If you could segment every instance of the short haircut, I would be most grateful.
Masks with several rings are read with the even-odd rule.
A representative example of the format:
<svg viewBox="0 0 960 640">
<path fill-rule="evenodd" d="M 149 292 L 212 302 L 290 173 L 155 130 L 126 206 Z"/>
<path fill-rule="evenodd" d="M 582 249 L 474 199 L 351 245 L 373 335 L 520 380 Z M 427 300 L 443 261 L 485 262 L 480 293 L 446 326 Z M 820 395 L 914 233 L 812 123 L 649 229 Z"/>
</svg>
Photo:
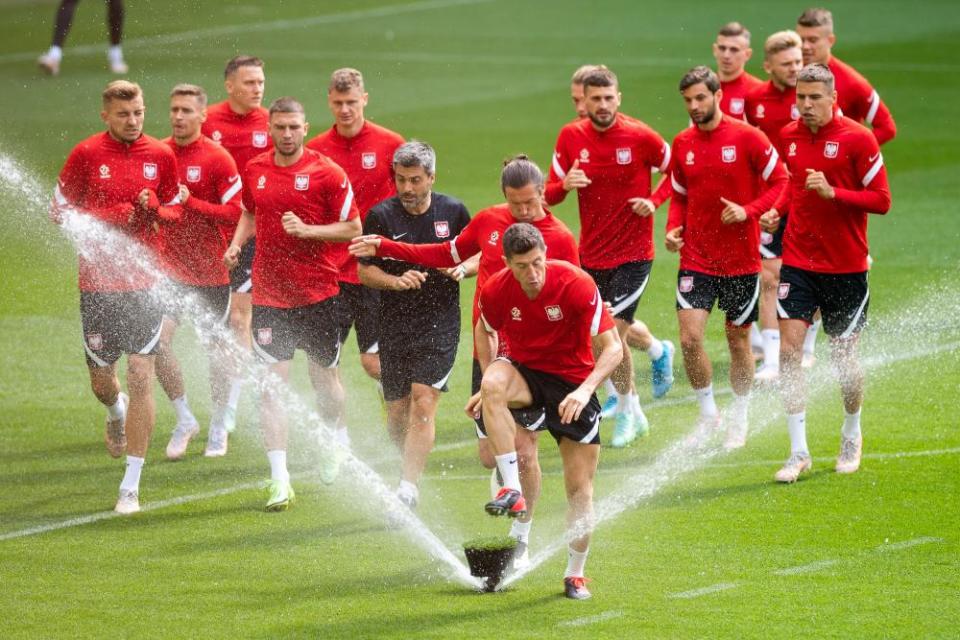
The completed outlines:
<svg viewBox="0 0 960 640">
<path fill-rule="evenodd" d="M 533 183 L 538 190 L 543 188 L 545 182 L 542 170 L 524 154 L 518 154 L 504 161 L 504 165 L 501 174 L 501 187 L 504 192 L 506 188 L 519 189 Z"/>
<path fill-rule="evenodd" d="M 750 43 L 751 37 L 750 31 L 745 28 L 741 23 L 734 21 L 726 24 L 719 30 L 718 35 L 726 37 L 736 37 L 741 36 L 745 38 L 748 44 Z"/>
<path fill-rule="evenodd" d="M 354 88 L 360 89 L 361 94 L 364 90 L 364 83 L 362 73 L 356 69 L 350 68 L 342 68 L 334 71 L 331 75 L 328 87 L 328 93 L 338 92 L 342 93 L 347 92 Z"/>
<path fill-rule="evenodd" d="M 682 92 L 688 88 L 697 84 L 703 83 L 711 93 L 715 94 L 720 88 L 720 82 L 715 72 L 706 66 L 701 65 L 694 67 L 684 74 L 679 83 L 679 91 Z"/>
<path fill-rule="evenodd" d="M 588 87 L 618 87 L 619 85 L 617 77 L 614 72 L 602 65 L 598 65 L 584 75 L 583 82 L 584 90 Z"/>
<path fill-rule="evenodd" d="M 105 109 L 108 104 L 114 100 L 127 101 L 132 100 L 142 95 L 142 89 L 138 84 L 125 80 L 115 80 L 108 84 L 102 93 L 102 104 Z"/>
<path fill-rule="evenodd" d="M 595 70 L 605 70 L 608 68 L 604 65 L 593 65 L 589 64 L 580 66 L 574 73 L 571 78 L 571 84 L 578 85 L 583 85 L 585 77 Z"/>
<path fill-rule="evenodd" d="M 196 97 L 202 108 L 207 106 L 207 95 L 204 89 L 197 85 L 182 83 L 173 87 L 170 94 L 170 98 L 177 96 L 191 96 Z"/>
<path fill-rule="evenodd" d="M 828 27 L 832 32 L 833 26 L 832 12 L 824 8 L 816 7 L 807 9 L 797 18 L 797 25 L 805 27 Z"/>
<path fill-rule="evenodd" d="M 783 51 L 795 48 L 802 48 L 802 39 L 794 30 L 783 30 L 770 35 L 766 40 L 764 46 L 764 54 L 766 59 L 770 59 L 773 56 Z"/>
<path fill-rule="evenodd" d="M 393 157 L 393 165 L 407 168 L 414 167 L 422 167 L 427 175 L 434 175 L 436 167 L 436 155 L 434 149 L 428 144 L 424 142 L 416 140 L 411 140 L 397 147 Z"/>
<path fill-rule="evenodd" d="M 546 246 L 541 232 L 534 226 L 528 223 L 514 223 L 505 230 L 502 240 L 502 249 L 505 257 L 508 260 L 517 255 L 525 254 L 537 248 L 545 250 Z"/>
<path fill-rule="evenodd" d="M 292 97 L 287 96 L 275 99 L 270 105 L 268 111 L 271 117 L 276 113 L 298 113 L 305 116 L 305 110 L 301 103 Z"/>
<path fill-rule="evenodd" d="M 240 67 L 251 66 L 262 68 L 264 67 L 264 62 L 258 57 L 246 55 L 239 55 L 230 59 L 227 63 L 224 70 L 224 79 L 228 78 L 237 71 Z"/>
<path fill-rule="evenodd" d="M 825 84 L 828 91 L 833 91 L 835 84 L 834 75 L 826 65 L 819 63 L 812 63 L 807 65 L 799 72 L 797 82 L 817 82 Z"/>
</svg>

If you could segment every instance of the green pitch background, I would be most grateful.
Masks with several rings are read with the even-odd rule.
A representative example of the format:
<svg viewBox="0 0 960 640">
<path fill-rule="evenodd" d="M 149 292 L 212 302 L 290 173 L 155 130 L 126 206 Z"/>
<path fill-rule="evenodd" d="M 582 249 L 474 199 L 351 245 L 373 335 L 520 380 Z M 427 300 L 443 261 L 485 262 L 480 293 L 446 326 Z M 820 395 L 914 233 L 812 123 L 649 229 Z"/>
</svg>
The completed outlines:
<svg viewBox="0 0 960 640">
<path fill-rule="evenodd" d="M 898 120 L 899 137 L 883 149 L 895 199 L 890 215 L 871 219 L 872 321 L 862 348 L 870 364 L 864 420 L 866 457 L 861 472 L 846 478 L 831 473 L 842 413 L 823 343 L 814 375 L 825 382 L 811 400 L 808 424 L 815 471 L 796 486 L 776 486 L 771 476 L 789 450 L 777 400 L 758 392 L 748 447 L 671 480 L 596 531 L 587 569 L 595 598 L 575 603 L 561 598 L 562 552 L 501 595 L 480 596 L 443 579 L 444 570 L 364 508 L 364 490 L 341 481 L 328 489 L 311 477 L 317 452 L 295 425 L 291 459 L 299 501 L 289 513 L 266 515 L 257 482 L 268 475 L 251 399 L 247 398 L 226 459 L 204 460 L 200 439 L 180 464 L 162 460 L 174 415 L 158 388 L 158 427 L 140 491 L 146 513 L 79 524 L 75 520 L 112 509 L 123 465 L 105 455 L 101 441 L 103 410 L 89 394 L 79 335 L 75 254 L 35 201 L 12 185 L 20 167 L 50 190 L 72 144 L 99 129 L 99 93 L 106 81 L 102 3 L 81 2 L 59 78 L 41 77 L 32 62 L 48 43 L 55 3 L 0 0 L 0 161 L 0 636 L 7 638 L 192 637 L 548 638 L 559 637 L 955 637 L 960 624 L 958 362 L 960 296 L 956 207 L 960 144 L 955 115 L 960 10 L 954 2 L 832 2 L 839 41 L 834 52 L 868 76 Z M 719 25 L 736 18 L 752 29 L 757 50 L 768 33 L 791 26 L 803 6 L 793 3 L 509 2 L 505 0 L 215 2 L 128 2 L 126 51 L 132 78 L 146 88 L 149 134 L 167 136 L 166 94 L 175 82 L 198 82 L 220 99 L 223 62 L 240 51 L 266 59 L 267 98 L 294 94 L 304 102 L 315 132 L 329 126 L 324 87 L 331 69 L 352 65 L 364 71 L 370 93 L 369 119 L 435 145 L 439 158 L 437 189 L 461 197 L 473 211 L 501 200 L 497 180 L 501 158 L 526 151 L 546 169 L 557 130 L 571 118 L 568 77 L 580 63 L 606 63 L 620 75 L 625 110 L 671 138 L 688 121 L 675 88 L 680 75 L 693 64 L 712 63 L 709 46 Z M 482 515 L 488 476 L 475 460 L 472 430 L 460 411 L 469 386 L 468 331 L 438 418 L 437 446 L 422 487 L 421 516 L 453 550 L 468 536 L 504 531 L 504 524 Z M 677 385 L 664 402 L 650 402 L 646 358 L 638 357 L 638 384 L 653 427 L 650 437 L 624 450 L 604 449 L 596 490 L 600 500 L 627 478 L 643 477 L 660 452 L 683 435 L 697 415 L 679 363 Z M 357 451 L 393 485 L 399 464 L 386 437 L 374 389 L 363 376 L 352 343 L 341 367 L 350 393 L 349 421 Z M 661 250 L 639 314 L 658 336 L 677 340 L 673 304 L 676 258 Z M 533 552 L 561 536 L 564 505 L 556 446 L 543 438 L 544 493 L 534 527 Z M 179 336 L 193 407 L 204 426 L 209 414 L 203 360 L 186 330 Z M 728 388 L 721 323 L 714 318 L 708 339 L 719 391 Z M 575 227 L 576 209 L 569 200 L 555 211 Z M 295 383 L 309 403 L 302 360 Z M 762 76 L 759 52 L 748 68 Z M 77 524 L 32 535 L 29 529 Z M 472 283 L 462 293 L 467 318 Z M 658 247 L 665 214 L 657 212 Z"/>
</svg>

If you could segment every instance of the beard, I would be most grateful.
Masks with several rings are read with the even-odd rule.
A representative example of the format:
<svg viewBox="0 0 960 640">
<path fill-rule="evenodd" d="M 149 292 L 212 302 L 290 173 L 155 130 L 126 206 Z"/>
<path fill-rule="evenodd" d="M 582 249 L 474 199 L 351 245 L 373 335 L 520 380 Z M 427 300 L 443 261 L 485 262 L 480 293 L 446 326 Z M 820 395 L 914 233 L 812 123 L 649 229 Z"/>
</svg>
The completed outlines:
<svg viewBox="0 0 960 640">
<path fill-rule="evenodd" d="M 691 116 L 691 120 L 696 124 L 704 124 L 709 122 L 713 120 L 715 116 L 717 107 L 715 103 L 712 108 L 711 108 L 702 115 L 698 117 Z"/>
<path fill-rule="evenodd" d="M 598 127 L 603 128 L 609 127 L 615 120 L 616 113 L 612 112 L 610 115 L 604 118 L 596 114 L 588 113 L 588 116 L 593 123 Z"/>
</svg>

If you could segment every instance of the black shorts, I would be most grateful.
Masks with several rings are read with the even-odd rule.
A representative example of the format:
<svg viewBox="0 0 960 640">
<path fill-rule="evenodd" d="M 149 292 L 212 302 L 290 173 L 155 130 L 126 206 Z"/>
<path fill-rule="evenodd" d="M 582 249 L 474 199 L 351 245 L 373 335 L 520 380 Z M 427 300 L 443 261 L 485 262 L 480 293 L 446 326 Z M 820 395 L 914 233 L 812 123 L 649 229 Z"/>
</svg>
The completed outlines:
<svg viewBox="0 0 960 640">
<path fill-rule="evenodd" d="M 539 422 L 545 419 L 545 414 L 542 408 L 521 408 L 517 409 L 510 409 L 516 423 L 526 428 L 534 427 L 534 431 Z M 472 384 L 472 395 L 476 393 L 480 390 L 482 379 L 482 373 L 479 361 L 473 357 Z M 476 426 L 476 434 L 479 439 L 486 439 L 487 437 L 482 415 L 474 419 Z"/>
<path fill-rule="evenodd" d="M 678 311 L 684 309 L 701 309 L 710 312 L 715 304 L 726 313 L 726 323 L 735 326 L 748 326 L 758 319 L 758 301 L 760 290 L 760 274 L 753 274 L 737 276 L 714 276 L 690 270 L 679 270 L 676 297 L 676 307 Z"/>
<path fill-rule="evenodd" d="M 184 284 L 171 280 L 164 292 L 164 299 L 162 303 L 163 314 L 179 322 L 184 315 L 196 320 L 205 320 L 204 316 L 209 315 L 210 324 L 217 325 L 225 324 L 229 318 L 231 291 L 230 285 L 206 286 L 197 286 Z"/>
<path fill-rule="evenodd" d="M 782 255 L 782 244 L 783 236 L 786 225 L 786 216 L 782 216 L 778 229 L 773 234 L 763 231 L 761 232 L 759 249 L 762 259 L 780 259 Z"/>
<path fill-rule="evenodd" d="M 381 379 L 384 400 L 389 401 L 399 400 L 410 394 L 412 384 L 417 383 L 432 387 L 443 392 L 447 391 L 447 382 L 453 370 L 459 339 L 458 333 L 449 339 L 439 340 L 435 343 L 416 343 L 402 346 L 391 343 L 384 345 L 380 352 Z"/>
<path fill-rule="evenodd" d="M 232 291 L 239 293 L 251 293 L 252 289 L 252 269 L 255 251 L 255 238 L 250 238 L 241 249 L 238 265 L 230 271 L 230 286 Z"/>
<path fill-rule="evenodd" d="M 150 290 L 104 293 L 96 292 L 80 292 L 80 310 L 87 365 L 93 367 L 106 367 L 117 361 L 123 353 L 145 355 L 153 355 L 159 341 L 162 322 L 162 311 L 160 305 Z"/>
<path fill-rule="evenodd" d="M 296 349 L 304 350 L 309 359 L 322 366 L 330 368 L 338 366 L 340 346 L 337 318 L 337 298 L 334 296 L 309 306 L 290 308 L 278 308 L 254 305 L 252 313 L 252 334 L 254 351 L 264 363 L 274 363 L 291 360 Z"/>
<path fill-rule="evenodd" d="M 379 317 L 380 291 L 361 285 L 351 283 L 339 282 L 340 291 L 338 304 L 340 339 L 341 344 L 345 343 L 351 327 L 355 327 L 358 348 L 361 353 L 377 353 L 379 349 L 379 339 L 380 321 Z"/>
<path fill-rule="evenodd" d="M 611 269 L 592 269 L 584 267 L 585 271 L 594 279 L 603 300 L 611 305 L 611 315 L 631 323 L 644 290 L 647 285 L 652 266 L 652 261 L 628 262 Z"/>
<path fill-rule="evenodd" d="M 824 331 L 832 337 L 847 338 L 858 334 L 866 324 L 869 304 L 868 272 L 841 274 L 818 273 L 784 265 L 781 269 L 777 308 L 780 319 L 799 319 L 812 324 L 814 314 L 817 309 L 821 311 Z"/>
</svg>

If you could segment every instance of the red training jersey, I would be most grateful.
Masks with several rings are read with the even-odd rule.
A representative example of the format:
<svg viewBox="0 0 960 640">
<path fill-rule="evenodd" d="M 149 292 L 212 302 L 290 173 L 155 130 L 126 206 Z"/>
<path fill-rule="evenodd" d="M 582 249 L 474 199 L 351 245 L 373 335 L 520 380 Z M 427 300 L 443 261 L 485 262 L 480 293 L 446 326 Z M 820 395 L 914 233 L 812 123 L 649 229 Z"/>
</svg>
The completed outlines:
<svg viewBox="0 0 960 640">
<path fill-rule="evenodd" d="M 891 113 L 876 91 L 866 79 L 851 66 L 832 56 L 827 65 L 835 77 L 835 89 L 838 95 L 838 104 L 844 115 L 857 122 L 869 124 L 878 143 L 882 145 L 896 136 L 896 125 Z"/>
<path fill-rule="evenodd" d="M 276 166 L 273 152 L 261 154 L 249 162 L 243 174 L 242 200 L 244 208 L 255 215 L 257 244 L 253 265 L 253 304 L 272 307 L 289 308 L 311 305 L 338 294 L 337 276 L 338 272 L 330 242 L 295 238 L 284 231 L 281 220 L 285 211 L 292 211 L 307 225 L 324 225 L 357 218 L 359 214 L 353 196 L 351 185 L 343 169 L 323 155 L 305 148 L 301 160 L 288 167 Z"/>
<path fill-rule="evenodd" d="M 785 159 L 790 175 L 789 184 L 773 206 L 780 211 L 790 209 L 783 240 L 783 264 L 815 272 L 832 273 L 858 273 L 868 270 L 867 219 L 868 212 L 885 213 L 890 209 L 891 198 L 882 156 L 876 139 L 868 129 L 844 116 L 834 115 L 831 121 L 814 133 L 801 121 L 788 124 L 780 135 L 787 150 Z M 805 189 L 807 169 L 822 171 L 835 192 L 835 198 L 831 200 L 822 199 L 815 191 Z"/>
<path fill-rule="evenodd" d="M 71 152 L 60 174 L 54 196 L 54 208 L 61 209 L 74 207 L 108 225 L 149 249 L 156 248 L 157 239 L 153 225 L 138 224 L 134 227 L 129 223 L 141 190 L 148 189 L 154 191 L 163 205 L 170 206 L 180 203 L 176 162 L 173 153 L 167 145 L 145 134 L 130 144 L 116 140 L 107 131 L 94 135 L 79 143 Z M 90 246 L 90 238 L 85 238 L 79 258 L 79 289 L 86 292 L 117 292 L 143 290 L 152 287 L 157 278 L 146 257 L 145 261 L 118 259 L 117 251 L 109 252 L 108 245 L 114 244 L 108 236 L 101 247 Z"/>
<path fill-rule="evenodd" d="M 555 204 L 563 199 L 567 193 L 559 186 L 576 161 L 592 183 L 577 190 L 581 226 L 580 241 L 581 261 L 587 268 L 610 269 L 631 261 L 652 260 L 654 256 L 652 216 L 642 217 L 633 212 L 629 199 L 635 197 L 650 198 L 656 207 L 669 197 L 669 180 L 651 194 L 651 170 L 665 174 L 670 161 L 670 147 L 658 133 L 644 123 L 618 113 L 613 125 L 605 131 L 598 131 L 587 118 L 569 123 L 561 129 L 555 148 L 546 195 L 548 204 Z"/>
<path fill-rule="evenodd" d="M 354 190 L 355 198 L 362 222 L 372 207 L 396 194 L 392 164 L 394 152 L 405 141 L 401 135 L 366 120 L 359 132 L 349 139 L 339 134 L 335 125 L 328 130 L 309 141 L 306 146 L 325 155 L 344 169 Z M 356 259 L 348 253 L 347 243 L 334 245 L 334 254 L 340 254 L 337 263 L 340 267 L 339 281 L 355 284 L 360 284 Z"/>
<path fill-rule="evenodd" d="M 159 232 L 159 258 L 170 276 L 179 282 L 194 286 L 220 286 L 229 284 L 230 280 L 222 258 L 228 244 L 223 237 L 223 227 L 235 228 L 241 212 L 241 180 L 234 160 L 226 150 L 202 134 L 197 140 L 185 146 L 179 146 L 172 137 L 163 141 L 174 151 L 177 161 L 179 181 L 191 191 L 186 203 L 181 203 L 182 215 L 179 223 L 162 225 Z"/>
<path fill-rule="evenodd" d="M 554 375 L 575 384 L 581 384 L 592 372 L 595 365 L 591 337 L 615 327 L 614 323 L 601 298 L 595 283 L 585 272 L 565 261 L 547 260 L 544 286 L 535 299 L 528 298 L 511 271 L 505 268 L 490 278 L 481 291 L 480 302 L 483 321 L 487 329 L 505 335 L 510 342 L 510 358 L 532 369 Z"/>
<path fill-rule="evenodd" d="M 746 120 L 746 100 L 749 94 L 757 89 L 762 85 L 763 81 L 744 71 L 736 79 L 729 81 L 721 81 L 722 98 L 720 102 L 720 108 L 723 113 L 739 120 Z"/>
<path fill-rule="evenodd" d="M 265 108 L 261 107 L 244 114 L 235 113 L 227 100 L 207 107 L 207 118 L 202 127 L 202 134 L 223 146 L 234 159 L 241 174 L 249 161 L 260 154 L 273 148 L 269 125 L 269 111 Z"/>
<path fill-rule="evenodd" d="M 724 115 L 716 128 L 707 132 L 696 126 L 682 130 L 674 139 L 670 174 L 673 190 L 666 230 L 683 226 L 682 236 L 684 244 L 680 251 L 680 268 L 717 276 L 735 276 L 758 273 L 761 268 L 760 255 L 757 250 L 760 232 L 758 220 L 771 206 L 787 182 L 787 177 L 775 148 L 761 131 L 743 122 Z M 720 216 L 726 206 L 721 197 L 744 206 L 748 218 L 740 223 L 724 224 Z"/>
<path fill-rule="evenodd" d="M 780 133 L 784 126 L 793 121 L 799 120 L 800 114 L 796 99 L 796 88 L 787 86 L 782 91 L 771 81 L 766 82 L 747 96 L 745 109 L 746 121 L 760 129 L 774 145 L 781 157 L 785 155 L 785 151 L 780 142 Z"/>
</svg>

